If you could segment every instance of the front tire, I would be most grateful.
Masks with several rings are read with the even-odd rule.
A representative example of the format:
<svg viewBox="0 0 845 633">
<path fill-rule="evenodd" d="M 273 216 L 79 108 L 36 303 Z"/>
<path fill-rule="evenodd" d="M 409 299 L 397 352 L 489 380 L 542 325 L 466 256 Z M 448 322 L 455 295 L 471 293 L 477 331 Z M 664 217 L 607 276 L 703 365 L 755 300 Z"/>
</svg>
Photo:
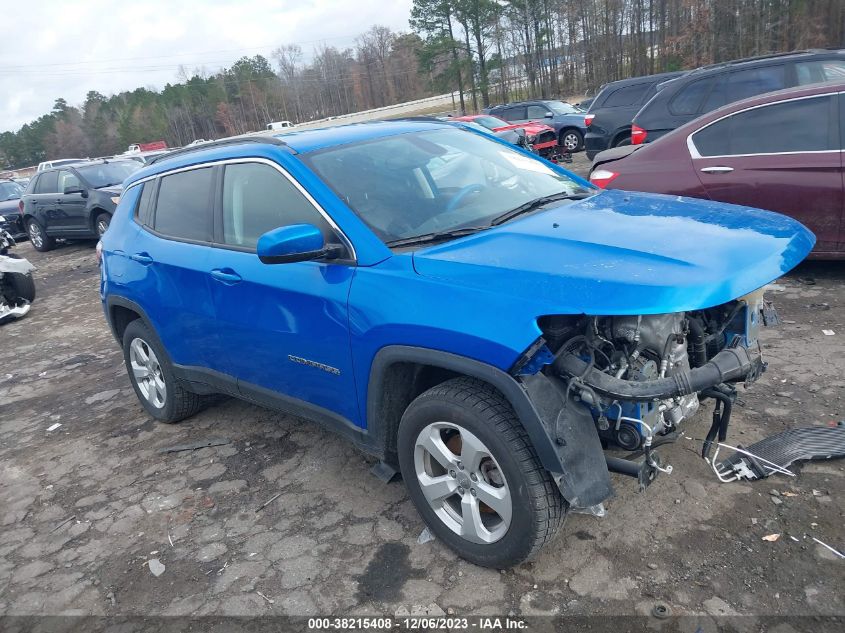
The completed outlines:
<svg viewBox="0 0 845 633">
<path fill-rule="evenodd" d="M 55 245 L 55 240 L 51 237 L 47 235 L 43 226 L 38 221 L 30 217 L 27 221 L 27 230 L 29 237 L 31 243 L 35 249 L 40 252 L 46 252 L 53 249 Z"/>
<path fill-rule="evenodd" d="M 189 417 L 199 411 L 204 402 L 202 397 L 183 388 L 175 376 L 171 362 L 166 352 L 147 326 L 138 318 L 127 326 L 123 336 L 124 360 L 131 383 L 141 404 L 152 417 L 164 423 L 174 423 Z"/>
<path fill-rule="evenodd" d="M 12 289 L 14 295 L 19 299 L 23 299 L 31 303 L 33 302 L 36 296 L 36 291 L 33 277 L 31 273 L 5 273 L 5 277 Z"/>
<path fill-rule="evenodd" d="M 95 221 L 95 230 L 97 234 L 98 238 L 102 238 L 105 233 L 108 229 L 110 224 L 111 216 L 108 212 L 102 212 L 96 216 Z"/>
<path fill-rule="evenodd" d="M 564 150 L 571 153 L 580 150 L 583 146 L 584 139 L 582 134 L 577 129 L 568 129 L 561 132 L 559 143 Z"/>
<path fill-rule="evenodd" d="M 507 568 L 529 559 L 554 536 L 563 521 L 567 506 L 548 473 L 542 466 L 524 428 L 505 398 L 488 384 L 469 378 L 456 378 L 433 387 L 412 402 L 403 415 L 398 434 L 398 454 L 401 471 L 412 501 L 432 532 L 461 557 L 484 567 Z"/>
</svg>

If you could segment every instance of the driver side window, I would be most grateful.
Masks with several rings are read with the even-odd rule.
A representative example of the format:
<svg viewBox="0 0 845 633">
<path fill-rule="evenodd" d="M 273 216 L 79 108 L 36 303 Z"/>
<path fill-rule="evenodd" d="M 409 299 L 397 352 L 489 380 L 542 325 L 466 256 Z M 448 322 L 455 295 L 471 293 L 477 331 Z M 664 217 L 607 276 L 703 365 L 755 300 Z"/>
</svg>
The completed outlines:
<svg viewBox="0 0 845 633">
<path fill-rule="evenodd" d="M 320 229 L 327 243 L 337 241 L 329 224 L 321 214 L 288 179 L 271 166 L 259 163 L 228 164 L 225 168 L 223 186 L 223 224 L 222 231 L 224 244 L 254 249 L 260 236 L 273 229 L 288 225 L 306 223 L 314 225 Z"/>
<path fill-rule="evenodd" d="M 61 193 L 68 189 L 78 190 L 83 188 L 78 178 L 70 171 L 63 170 L 59 172 L 58 181 L 58 192 Z"/>
</svg>

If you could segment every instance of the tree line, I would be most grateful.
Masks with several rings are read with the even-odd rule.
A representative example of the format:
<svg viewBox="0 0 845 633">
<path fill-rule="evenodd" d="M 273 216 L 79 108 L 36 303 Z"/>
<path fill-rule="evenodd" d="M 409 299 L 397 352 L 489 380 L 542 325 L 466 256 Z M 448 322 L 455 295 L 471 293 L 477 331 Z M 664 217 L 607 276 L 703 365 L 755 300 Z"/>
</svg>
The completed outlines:
<svg viewBox="0 0 845 633">
<path fill-rule="evenodd" d="M 231 66 L 215 72 L 180 69 L 176 81 L 159 90 L 140 88 L 108 97 L 91 90 L 82 104 L 72 105 L 58 98 L 52 110 L 15 132 L 0 133 L 0 166 L 23 167 L 49 158 L 110 155 L 124 150 L 132 143 L 163 139 L 171 146 L 259 130 L 274 120 L 308 121 L 397 103 L 455 90 L 457 110 L 476 111 L 489 104 L 529 98 L 592 94 L 604 83 L 626 77 L 687 68 L 743 57 L 814 47 L 845 47 L 845 3 L 840 0 L 414 0 L 409 20 L 410 32 L 398 33 L 378 24 L 359 36 L 352 47 L 342 48 L 321 44 L 307 55 L 298 44 L 282 44 L 268 56 L 243 57 Z"/>
</svg>

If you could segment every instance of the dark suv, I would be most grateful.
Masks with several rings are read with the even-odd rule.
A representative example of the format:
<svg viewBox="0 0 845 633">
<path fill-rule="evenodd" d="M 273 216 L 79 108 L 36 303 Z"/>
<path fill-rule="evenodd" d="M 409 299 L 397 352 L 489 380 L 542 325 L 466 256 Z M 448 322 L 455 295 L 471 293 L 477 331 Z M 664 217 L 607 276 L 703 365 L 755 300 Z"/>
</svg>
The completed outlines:
<svg viewBox="0 0 845 633">
<path fill-rule="evenodd" d="M 485 112 L 513 123 L 526 123 L 532 121 L 538 121 L 553 128 L 558 136 L 560 146 L 568 152 L 576 151 L 583 148 L 584 136 L 586 129 L 584 121 L 584 111 L 568 103 L 557 100 L 534 100 L 530 101 L 516 102 L 492 107 L 485 110 Z"/>
<path fill-rule="evenodd" d="M 660 91 L 634 116 L 631 135 L 633 145 L 654 141 L 667 133 L 704 114 L 724 105 L 750 97 L 791 87 L 835 80 L 845 79 L 845 50 L 811 50 L 738 60 L 700 68 L 662 85 Z"/>
<path fill-rule="evenodd" d="M 631 144 L 631 123 L 640 108 L 654 96 L 662 83 L 679 77 L 685 72 L 671 72 L 626 79 L 605 84 L 591 103 L 585 117 L 587 132 L 585 138 L 585 147 L 587 156 L 591 161 L 597 153 L 609 148 Z"/>
<path fill-rule="evenodd" d="M 53 248 L 55 238 L 99 238 L 107 229 L 123 188 L 123 180 L 139 169 L 141 164 L 133 160 L 115 161 L 104 160 L 45 170 L 37 174 L 30 182 L 20 202 L 20 207 L 23 221 L 33 246 L 38 251 L 47 251 Z"/>
</svg>

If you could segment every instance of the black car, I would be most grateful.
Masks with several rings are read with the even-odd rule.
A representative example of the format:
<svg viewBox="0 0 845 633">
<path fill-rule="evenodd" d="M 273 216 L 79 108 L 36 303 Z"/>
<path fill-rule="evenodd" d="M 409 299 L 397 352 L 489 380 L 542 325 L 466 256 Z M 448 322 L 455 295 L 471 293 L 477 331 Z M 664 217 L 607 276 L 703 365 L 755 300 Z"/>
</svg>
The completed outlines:
<svg viewBox="0 0 845 633">
<path fill-rule="evenodd" d="M 631 78 L 605 84 L 590 104 L 584 119 L 588 129 L 585 138 L 585 148 L 588 159 L 592 160 L 596 154 L 606 149 L 631 144 L 631 124 L 634 117 L 643 105 L 653 97 L 662 83 L 679 77 L 685 72 L 671 72 Z"/>
<path fill-rule="evenodd" d="M 29 184 L 21 199 L 23 220 L 33 246 L 38 251 L 47 251 L 54 247 L 55 238 L 96 238 L 101 236 L 107 229 L 121 193 L 123 180 L 143 166 L 138 162 L 130 160 L 111 161 L 103 160 L 45 170 L 37 174 Z"/>
<path fill-rule="evenodd" d="M 0 230 L 8 231 L 16 241 L 26 238 L 26 233 L 20 212 L 19 203 L 24 191 L 24 187 L 12 180 L 0 180 Z"/>
<path fill-rule="evenodd" d="M 699 68 L 661 85 L 661 89 L 640 110 L 633 119 L 631 136 L 633 145 L 653 141 L 682 125 L 721 106 L 753 96 L 786 88 L 822 82 L 845 79 L 845 50 L 811 50 L 743 59 Z"/>
<path fill-rule="evenodd" d="M 558 100 L 531 100 L 495 106 L 484 110 L 485 113 L 493 115 L 512 123 L 527 123 L 533 121 L 537 121 L 553 128 L 558 136 L 560 147 L 569 152 L 577 151 L 583 148 L 583 141 L 586 130 L 583 110 L 572 105 Z"/>
</svg>

